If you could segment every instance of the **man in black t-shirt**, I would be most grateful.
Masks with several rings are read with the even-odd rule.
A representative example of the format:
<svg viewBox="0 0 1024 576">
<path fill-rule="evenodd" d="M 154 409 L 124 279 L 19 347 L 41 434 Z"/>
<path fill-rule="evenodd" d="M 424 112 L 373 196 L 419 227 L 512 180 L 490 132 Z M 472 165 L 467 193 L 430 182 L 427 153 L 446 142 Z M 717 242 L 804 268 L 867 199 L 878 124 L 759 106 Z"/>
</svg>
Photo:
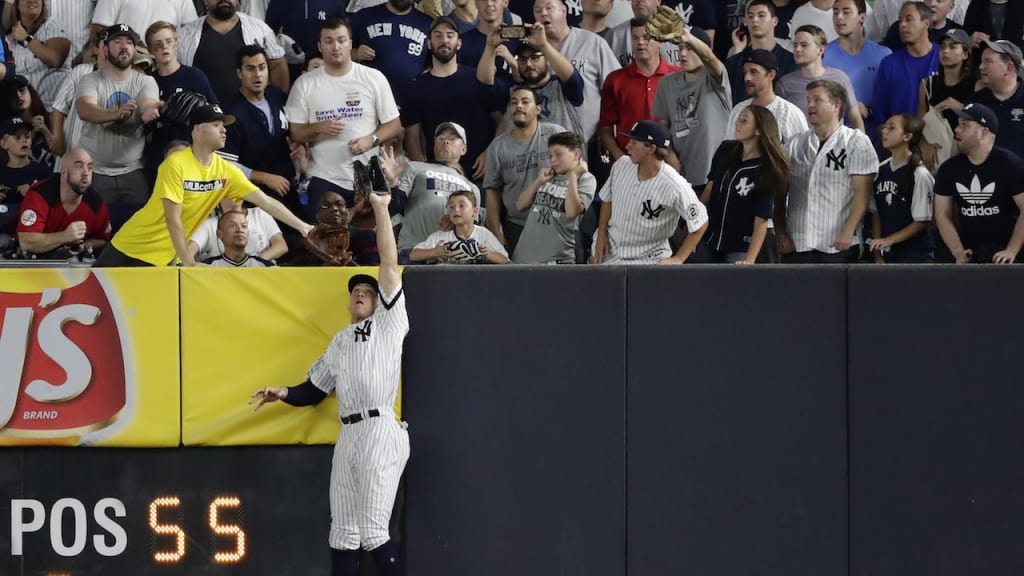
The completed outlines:
<svg viewBox="0 0 1024 576">
<path fill-rule="evenodd" d="M 960 118 L 955 134 L 961 154 L 951 158 L 941 165 L 936 176 L 934 213 L 936 223 L 943 240 L 958 263 L 976 262 L 1001 264 L 1014 262 L 1024 242 L 1024 222 L 1019 217 L 1024 204 L 1024 161 L 1011 151 L 994 145 L 1000 122 L 993 110 L 981 104 L 974 103 L 953 112 Z M 955 223 L 954 209 L 958 210 L 959 224 Z"/>
</svg>

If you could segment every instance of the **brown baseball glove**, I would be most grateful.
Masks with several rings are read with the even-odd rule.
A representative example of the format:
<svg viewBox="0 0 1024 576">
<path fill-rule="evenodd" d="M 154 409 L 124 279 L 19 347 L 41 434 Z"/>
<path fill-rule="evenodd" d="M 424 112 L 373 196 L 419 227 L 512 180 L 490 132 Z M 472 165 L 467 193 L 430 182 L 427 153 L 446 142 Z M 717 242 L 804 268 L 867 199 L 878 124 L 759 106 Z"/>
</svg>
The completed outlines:
<svg viewBox="0 0 1024 576">
<path fill-rule="evenodd" d="M 685 30 L 686 23 L 678 13 L 672 8 L 662 5 L 657 10 L 648 21 L 646 25 L 646 29 L 651 38 L 660 42 L 669 42 L 678 43 Z"/>
<path fill-rule="evenodd" d="M 443 6 L 441 0 L 420 0 L 418 3 L 421 11 L 428 16 L 434 19 L 444 16 Z"/>
<path fill-rule="evenodd" d="M 302 241 L 311 253 L 327 264 L 333 266 L 345 266 L 354 265 L 352 252 L 348 250 L 350 242 L 350 232 L 348 226 L 342 225 L 333 225 L 317 224 Z"/>
</svg>

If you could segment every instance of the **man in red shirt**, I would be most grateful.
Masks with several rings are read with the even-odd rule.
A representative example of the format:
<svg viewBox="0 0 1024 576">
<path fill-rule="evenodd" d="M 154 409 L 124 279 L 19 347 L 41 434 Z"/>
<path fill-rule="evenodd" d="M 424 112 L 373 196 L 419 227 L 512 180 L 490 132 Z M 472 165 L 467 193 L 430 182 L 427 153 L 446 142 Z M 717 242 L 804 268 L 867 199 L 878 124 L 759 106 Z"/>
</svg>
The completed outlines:
<svg viewBox="0 0 1024 576">
<path fill-rule="evenodd" d="M 622 156 L 629 138 L 625 135 L 638 121 L 652 119 L 651 110 L 657 86 L 663 76 L 681 69 L 662 60 L 660 53 L 661 45 L 647 34 L 645 20 L 633 19 L 631 23 L 631 38 L 634 60 L 627 66 L 609 74 L 602 88 L 599 132 L 603 146 L 609 152 L 613 163 Z"/>
<path fill-rule="evenodd" d="M 81 148 L 74 148 L 65 155 L 59 177 L 42 180 L 30 188 L 22 202 L 18 220 L 17 233 L 19 244 L 23 251 L 46 258 L 66 258 L 81 253 L 91 247 L 97 255 L 111 237 L 111 226 L 107 207 L 98 193 L 91 188 L 93 173 L 93 161 L 88 152 Z"/>
</svg>

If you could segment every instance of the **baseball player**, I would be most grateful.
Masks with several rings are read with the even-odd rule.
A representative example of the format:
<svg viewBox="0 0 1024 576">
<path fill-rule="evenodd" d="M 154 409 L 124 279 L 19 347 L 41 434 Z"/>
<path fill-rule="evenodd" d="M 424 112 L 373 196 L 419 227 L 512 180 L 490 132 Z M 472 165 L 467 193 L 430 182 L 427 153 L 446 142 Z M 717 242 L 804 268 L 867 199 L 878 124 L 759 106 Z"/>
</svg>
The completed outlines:
<svg viewBox="0 0 1024 576">
<path fill-rule="evenodd" d="M 263 404 L 280 400 L 295 407 L 317 404 L 332 391 L 336 393 L 342 425 L 334 452 L 330 488 L 331 526 L 329 536 L 332 559 L 332 576 L 358 576 L 362 548 L 371 552 L 381 576 L 396 576 L 404 573 L 397 545 L 389 539 L 389 523 L 400 478 L 409 455 L 409 441 L 405 424 L 397 420 L 393 411 L 397 393 L 403 343 L 409 327 L 397 258 L 397 250 L 388 209 L 390 195 L 371 194 L 380 260 L 379 281 L 362 273 L 349 279 L 351 324 L 340 331 L 307 373 L 307 380 L 298 386 L 263 388 L 254 393 L 250 401 L 258 410 Z"/>
</svg>

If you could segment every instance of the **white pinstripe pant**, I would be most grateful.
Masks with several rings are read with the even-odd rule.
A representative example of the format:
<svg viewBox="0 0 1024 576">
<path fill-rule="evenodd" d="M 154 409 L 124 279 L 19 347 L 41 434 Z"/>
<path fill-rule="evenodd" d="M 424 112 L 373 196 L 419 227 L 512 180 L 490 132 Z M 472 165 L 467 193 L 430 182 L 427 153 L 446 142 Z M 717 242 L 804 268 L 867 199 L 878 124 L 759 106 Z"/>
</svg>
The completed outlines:
<svg viewBox="0 0 1024 576">
<path fill-rule="evenodd" d="M 400 479 L 409 456 L 409 439 L 405 424 L 396 420 L 391 410 L 381 410 L 381 416 L 342 426 L 333 455 L 330 488 L 331 524 L 329 539 L 330 547 L 339 550 L 374 549 L 390 540 L 389 524 Z"/>
</svg>

